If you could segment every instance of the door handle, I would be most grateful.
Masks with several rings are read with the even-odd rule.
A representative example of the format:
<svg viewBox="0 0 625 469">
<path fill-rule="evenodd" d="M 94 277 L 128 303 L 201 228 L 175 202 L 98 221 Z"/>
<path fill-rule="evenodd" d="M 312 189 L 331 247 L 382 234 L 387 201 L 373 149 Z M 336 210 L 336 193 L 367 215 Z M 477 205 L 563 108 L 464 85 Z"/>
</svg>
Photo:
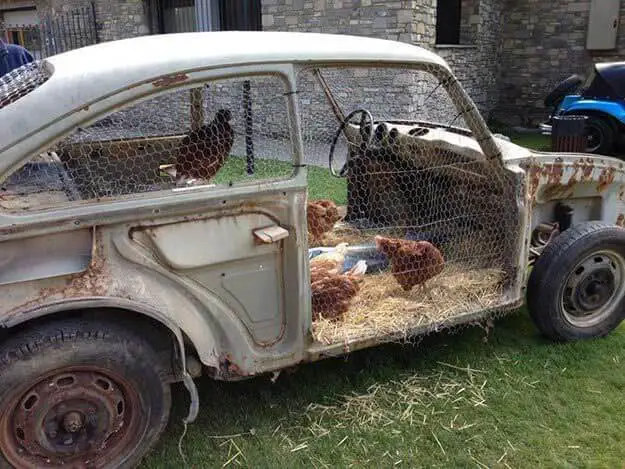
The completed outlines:
<svg viewBox="0 0 625 469">
<path fill-rule="evenodd" d="M 256 240 L 256 241 L 262 244 L 271 244 L 279 241 L 288 237 L 290 232 L 288 230 L 277 225 L 272 225 L 272 226 L 261 228 L 256 229 L 252 232 Z"/>
</svg>

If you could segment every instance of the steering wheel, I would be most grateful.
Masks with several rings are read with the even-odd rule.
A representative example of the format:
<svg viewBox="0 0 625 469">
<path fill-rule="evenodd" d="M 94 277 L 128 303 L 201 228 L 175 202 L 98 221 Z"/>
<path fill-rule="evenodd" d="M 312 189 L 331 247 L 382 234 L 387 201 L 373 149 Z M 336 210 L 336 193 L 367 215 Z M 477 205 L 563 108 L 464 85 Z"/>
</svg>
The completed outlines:
<svg viewBox="0 0 625 469">
<path fill-rule="evenodd" d="M 334 155 L 336 146 L 339 138 L 353 117 L 361 113 L 361 118 L 359 124 L 359 132 L 361 136 L 361 140 L 360 149 L 363 150 L 370 145 L 373 135 L 373 130 L 374 122 L 371 113 L 362 107 L 351 112 L 341 123 L 332 141 L 329 153 L 329 168 L 333 176 L 340 178 L 345 177 L 348 172 L 348 162 L 345 163 L 337 175 L 334 166 Z"/>
</svg>

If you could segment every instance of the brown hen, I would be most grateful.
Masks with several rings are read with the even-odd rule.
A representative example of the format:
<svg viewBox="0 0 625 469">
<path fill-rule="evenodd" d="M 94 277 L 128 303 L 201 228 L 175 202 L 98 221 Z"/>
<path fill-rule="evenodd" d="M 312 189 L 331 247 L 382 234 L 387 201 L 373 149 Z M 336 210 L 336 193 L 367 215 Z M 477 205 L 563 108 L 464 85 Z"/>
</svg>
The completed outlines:
<svg viewBox="0 0 625 469">
<path fill-rule="evenodd" d="M 366 261 L 359 261 L 351 270 L 343 274 L 339 274 L 333 273 L 323 266 L 311 266 L 311 273 L 312 320 L 316 320 L 321 317 L 333 321 L 340 319 L 349 309 L 351 301 L 360 290 L 360 284 L 366 271 Z"/>
<path fill-rule="evenodd" d="M 378 250 L 387 256 L 391 265 L 391 271 L 394 277 L 405 291 L 410 291 L 414 286 L 419 285 L 424 286 L 425 282 L 441 273 L 445 264 L 442 254 L 436 247 L 429 242 L 425 241 L 416 241 L 388 238 L 380 236 L 375 236 L 375 241 Z"/>
<path fill-rule="evenodd" d="M 320 200 L 310 201 L 307 205 L 307 219 L 308 231 L 311 239 L 315 241 L 320 239 L 323 235 L 325 233 L 332 230 L 335 224 L 342 218 L 339 212 L 337 205 L 331 200 L 322 199 Z"/>
<path fill-rule="evenodd" d="M 198 130 L 193 130 L 183 138 L 180 144 L 175 166 L 177 178 L 190 179 L 200 179 L 208 181 L 214 177 L 223 166 L 234 142 L 234 132 L 230 124 L 231 116 L 230 110 L 222 109 L 217 112 L 213 121 L 202 126 Z"/>
</svg>

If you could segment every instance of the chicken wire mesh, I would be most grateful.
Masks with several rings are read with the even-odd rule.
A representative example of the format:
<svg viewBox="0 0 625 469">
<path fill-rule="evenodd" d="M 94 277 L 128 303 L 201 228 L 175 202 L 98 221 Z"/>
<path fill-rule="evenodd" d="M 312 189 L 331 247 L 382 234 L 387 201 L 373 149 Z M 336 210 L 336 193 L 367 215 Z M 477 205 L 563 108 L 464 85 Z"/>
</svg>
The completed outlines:
<svg viewBox="0 0 625 469">
<path fill-rule="evenodd" d="M 286 100 L 298 99 L 306 165 L 317 168 L 309 172 L 309 200 L 306 208 L 310 251 L 313 336 L 322 343 L 343 343 L 383 335 L 407 336 L 419 327 L 438 327 L 462 316 L 497 309 L 509 301 L 515 286 L 520 216 L 517 205 L 522 189 L 499 160 L 485 157 L 476 138 L 465 128 L 475 117 L 475 108 L 462 100 L 452 80 L 442 82 L 427 69 L 333 67 L 320 69 L 308 68 L 298 73 L 298 94 L 289 95 L 283 82 L 274 75 L 215 81 L 199 88 L 173 91 L 127 106 L 68 136 L 12 174 L 1 186 L 0 205 L 4 210 L 23 211 L 62 207 L 73 203 L 123 197 L 193 185 L 229 186 L 285 178 L 292 174 L 292 147 Z M 3 90 L 2 100 L 16 92 Z"/>
<path fill-rule="evenodd" d="M 26 95 L 44 83 L 50 78 L 51 74 L 43 65 L 42 61 L 35 61 L 19 67 L 0 77 L 0 109 L 16 101 L 20 98 Z"/>
<path fill-rule="evenodd" d="M 475 108 L 452 96 L 462 90 L 440 81 L 427 69 L 333 67 L 302 70 L 297 78 L 306 163 L 325 166 L 338 181 L 334 191 L 319 198 L 309 198 L 307 210 L 310 251 L 313 336 L 322 343 L 347 343 L 368 337 L 406 334 L 429 325 L 441 325 L 461 316 L 499 308 L 510 300 L 514 288 L 520 217 L 516 201 L 520 190 L 513 175 L 504 168 L 500 160 L 485 157 L 475 137 L 466 128 Z"/>
<path fill-rule="evenodd" d="M 173 91 L 127 106 L 86 127 L 82 127 L 27 163 L 3 182 L 0 195 L 0 207 L 13 211 L 36 210 L 62 207 L 77 202 L 89 202 L 191 186 L 229 186 L 282 179 L 290 176 L 293 170 L 285 84 L 277 76 L 256 76 L 243 79 L 218 80 L 197 88 Z"/>
</svg>

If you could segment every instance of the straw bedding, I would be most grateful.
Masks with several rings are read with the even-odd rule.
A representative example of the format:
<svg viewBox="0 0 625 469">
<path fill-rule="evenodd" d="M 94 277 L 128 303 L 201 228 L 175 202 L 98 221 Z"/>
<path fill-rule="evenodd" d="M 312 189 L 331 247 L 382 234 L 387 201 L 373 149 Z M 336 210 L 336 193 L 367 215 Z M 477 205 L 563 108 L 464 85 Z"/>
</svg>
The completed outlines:
<svg viewBox="0 0 625 469">
<path fill-rule="evenodd" d="M 375 234 L 383 234 L 369 230 L 362 230 L 345 223 L 337 223 L 331 231 L 324 233 L 323 237 L 317 241 L 316 246 L 321 247 L 334 247 L 341 243 L 347 243 L 352 246 L 355 246 L 365 244 L 373 244 Z M 385 230 L 383 235 L 388 236 L 403 237 L 405 234 L 404 230 Z"/>
<path fill-rule="evenodd" d="M 460 266 L 448 265 L 440 275 L 428 281 L 425 291 L 418 287 L 408 292 L 403 291 L 390 272 L 384 272 L 372 275 L 366 275 L 359 292 L 352 300 L 349 311 L 340 320 L 332 321 L 321 318 L 313 323 L 313 337 L 322 344 L 349 343 L 360 339 L 390 334 L 408 335 L 412 329 L 433 324 L 440 324 L 455 316 L 494 307 L 501 303 L 502 296 L 502 283 L 504 272 L 493 269 L 468 269 Z"/>
</svg>

